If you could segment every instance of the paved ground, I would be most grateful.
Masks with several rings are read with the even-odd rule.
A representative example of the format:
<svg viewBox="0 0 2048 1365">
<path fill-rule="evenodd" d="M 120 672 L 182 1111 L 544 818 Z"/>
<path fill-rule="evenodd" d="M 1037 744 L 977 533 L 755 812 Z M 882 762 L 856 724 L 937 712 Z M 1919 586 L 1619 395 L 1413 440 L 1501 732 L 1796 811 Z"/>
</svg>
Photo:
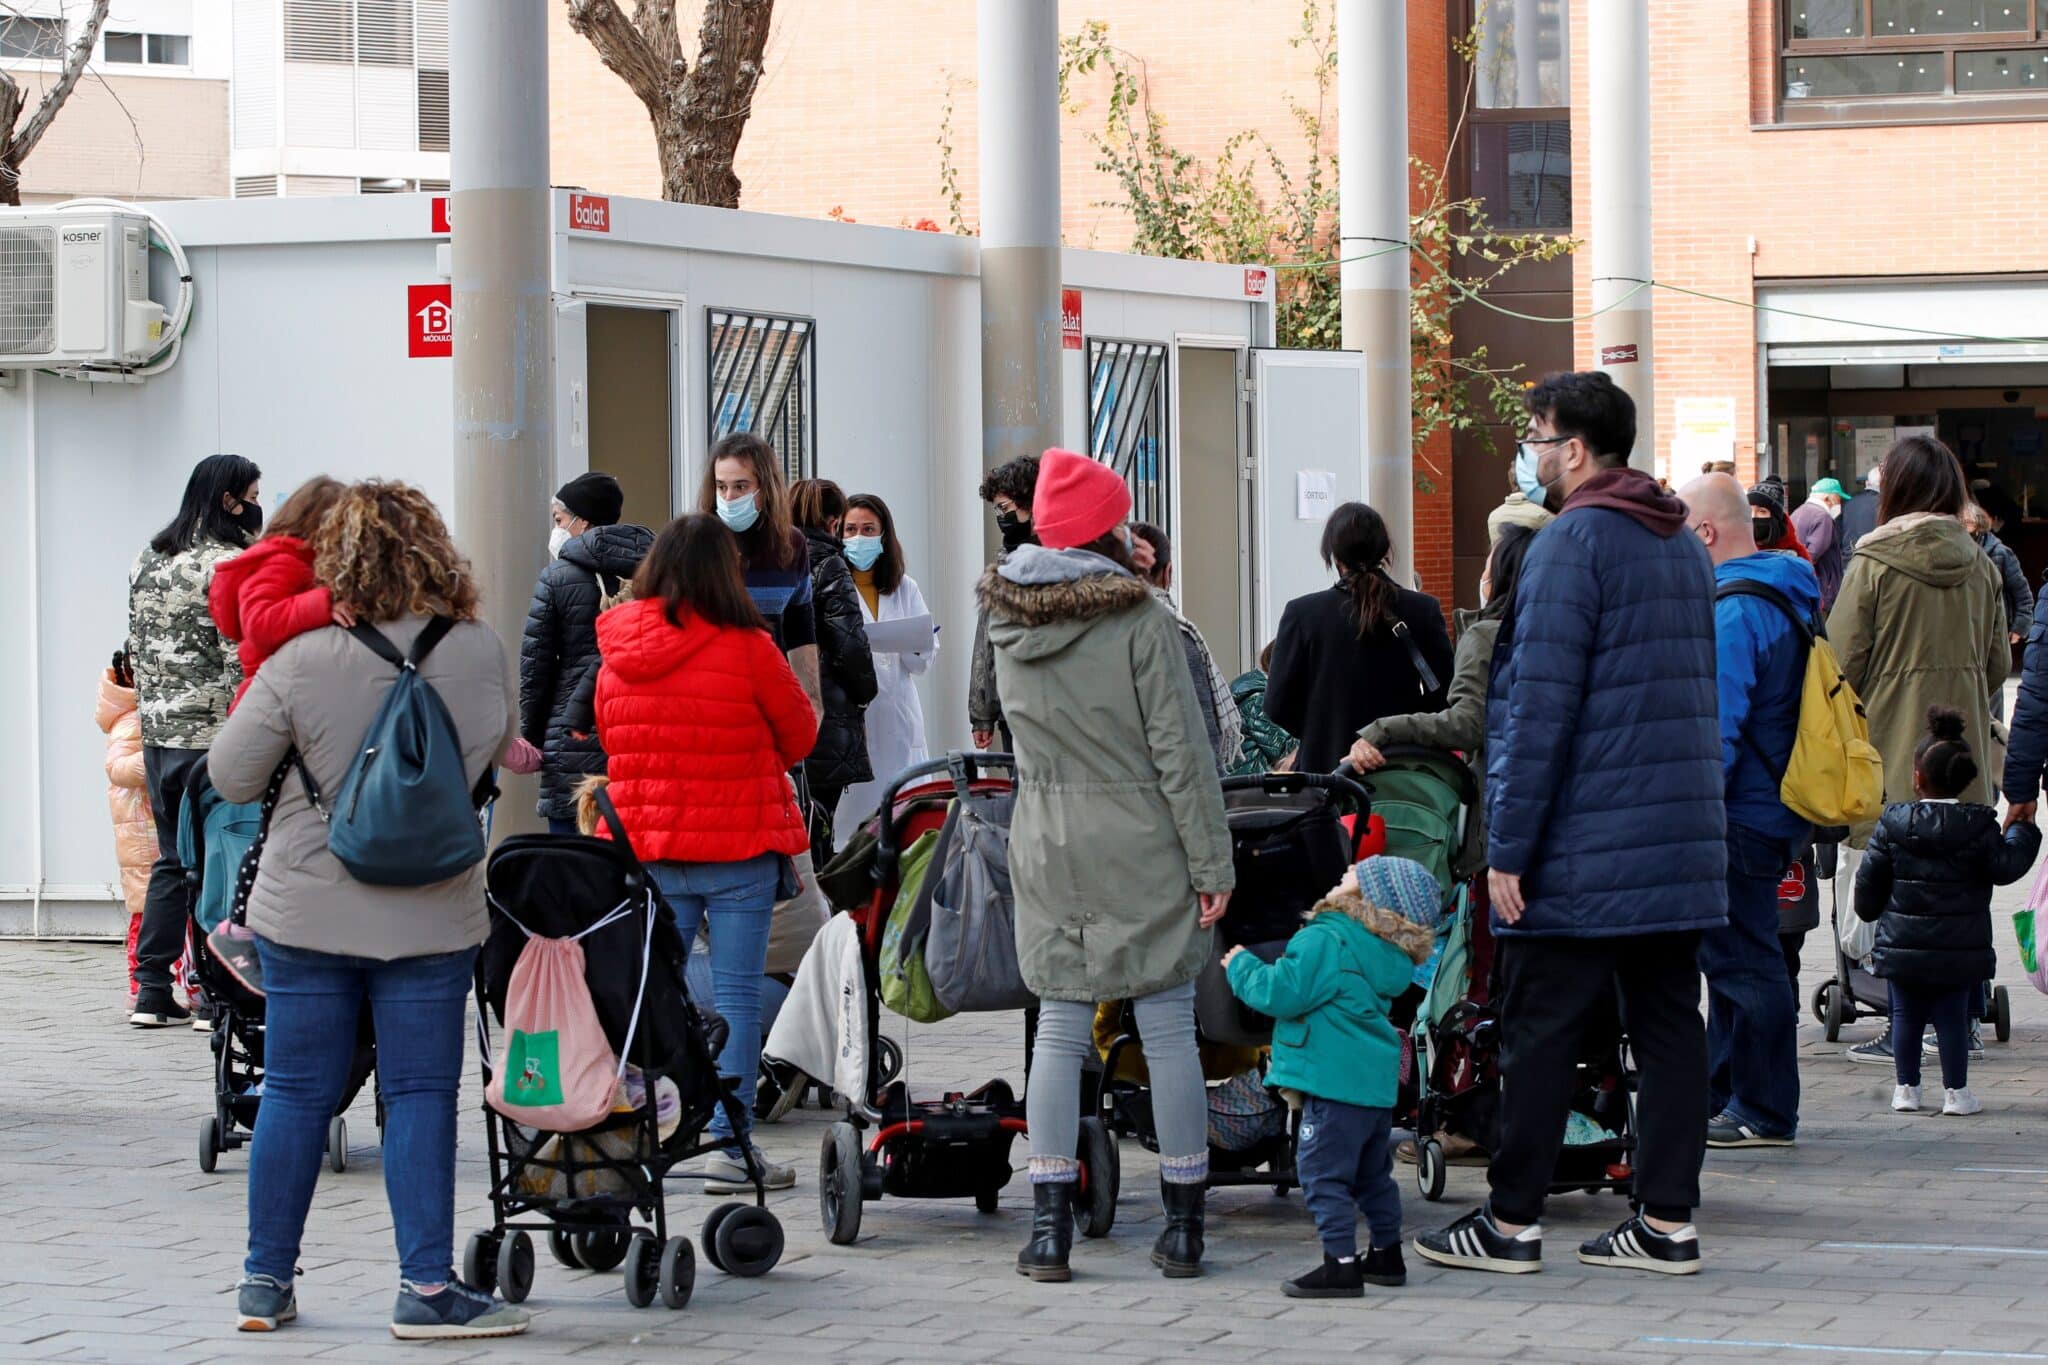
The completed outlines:
<svg viewBox="0 0 2048 1365">
<path fill-rule="evenodd" d="M 1988 1110 L 1974 1121 L 1890 1115 L 1888 1071 L 1843 1062 L 1808 1016 L 1801 1024 L 1807 1117 L 1796 1150 L 1712 1154 L 1705 1177 L 1707 1272 L 1691 1282 L 1584 1269 L 1569 1258 L 1572 1245 L 1622 1214 L 1614 1197 L 1567 1196 L 1553 1204 L 1548 1269 L 1520 1280 L 1412 1267 L 1409 1287 L 1335 1305 L 1292 1304 L 1276 1284 L 1314 1259 L 1312 1233 L 1299 1201 L 1252 1189 L 1213 1195 L 1208 1275 L 1197 1281 L 1162 1282 L 1145 1261 L 1158 1218 L 1150 1159 L 1128 1143 L 1118 1227 L 1108 1242 L 1079 1244 L 1070 1286 L 1029 1285 L 1010 1269 L 1028 1218 L 1021 1180 L 992 1218 L 963 1203 L 870 1204 L 860 1245 L 832 1248 L 819 1230 L 812 1177 L 825 1116 L 808 1109 L 763 1135 L 771 1153 L 800 1162 L 800 1188 L 776 1201 L 790 1237 L 783 1266 L 765 1280 L 732 1281 L 703 1264 L 695 1301 L 682 1313 L 629 1308 L 616 1277 L 563 1271 L 542 1255 L 531 1336 L 482 1348 L 412 1348 L 445 1359 L 1072 1360 L 1078 1358 L 1231 1360 L 1699 1360 L 2048 1359 L 2042 1288 L 2048 1269 L 2048 1006 L 2007 963 L 2017 1030 L 1972 1076 Z M 323 1174 L 303 1257 L 302 1322 L 275 1338 L 241 1337 L 226 1329 L 241 1255 L 246 1151 L 227 1154 L 213 1177 L 196 1170 L 196 1128 L 211 1104 L 207 1053 L 189 1031 L 132 1032 L 118 1013 L 119 954 L 113 946 L 0 944 L 0 977 L 11 983 L 0 1084 L 0 1185 L 10 1217 L 0 1243 L 0 1358 L 194 1361 L 253 1356 L 363 1360 L 399 1354 L 384 1333 L 396 1273 L 367 1099 L 352 1117 L 354 1165 L 342 1176 Z M 1020 1071 L 1017 1024 L 994 1017 L 917 1030 L 911 1071 L 931 1089 Z M 465 1098 L 457 1244 L 481 1215 L 482 1127 Z M 1445 1205 L 1425 1205 L 1406 1182 L 1411 1230 L 1461 1210 L 1483 1194 L 1483 1174 L 1457 1170 Z M 690 1229 L 711 1201 L 681 1182 L 670 1205 Z M 1824 971 L 1818 942 L 1808 956 L 1810 980 Z"/>
</svg>

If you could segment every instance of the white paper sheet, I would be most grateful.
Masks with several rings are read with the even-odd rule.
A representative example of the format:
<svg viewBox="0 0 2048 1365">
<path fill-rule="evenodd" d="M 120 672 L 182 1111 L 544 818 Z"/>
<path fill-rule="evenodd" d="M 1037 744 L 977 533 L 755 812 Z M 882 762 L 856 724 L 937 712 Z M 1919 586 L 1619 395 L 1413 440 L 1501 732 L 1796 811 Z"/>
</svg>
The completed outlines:
<svg viewBox="0 0 2048 1365">
<path fill-rule="evenodd" d="M 930 648 L 933 640 L 933 619 L 929 613 L 909 618 L 866 623 L 864 629 L 872 652 L 890 654 L 919 652 Z"/>
</svg>

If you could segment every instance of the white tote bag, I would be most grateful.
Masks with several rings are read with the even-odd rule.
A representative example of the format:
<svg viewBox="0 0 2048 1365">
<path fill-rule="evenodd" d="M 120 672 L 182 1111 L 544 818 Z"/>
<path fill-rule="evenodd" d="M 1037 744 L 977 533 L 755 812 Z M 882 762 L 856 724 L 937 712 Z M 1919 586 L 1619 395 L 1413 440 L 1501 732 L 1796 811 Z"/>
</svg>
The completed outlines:
<svg viewBox="0 0 2048 1365">
<path fill-rule="evenodd" d="M 1864 856 L 1863 851 L 1845 845 L 1839 848 L 1836 877 L 1838 884 L 1834 898 L 1836 919 L 1835 929 L 1841 951 L 1852 962 L 1866 965 L 1875 945 L 1877 926 L 1875 921 L 1865 922 L 1854 911 L 1856 873 Z M 1847 880 L 1846 898 L 1838 883 L 1843 880 Z"/>
</svg>

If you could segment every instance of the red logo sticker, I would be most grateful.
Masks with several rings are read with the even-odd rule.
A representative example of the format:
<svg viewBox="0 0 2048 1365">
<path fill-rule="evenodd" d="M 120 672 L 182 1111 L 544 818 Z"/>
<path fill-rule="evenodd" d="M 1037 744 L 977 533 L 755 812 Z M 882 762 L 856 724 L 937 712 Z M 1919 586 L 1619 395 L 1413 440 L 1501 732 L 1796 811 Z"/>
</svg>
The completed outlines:
<svg viewBox="0 0 2048 1365">
<path fill-rule="evenodd" d="M 1083 342 L 1082 313 L 1082 294 L 1078 288 L 1062 288 L 1062 344 L 1064 349 L 1077 350 L 1082 349 Z"/>
<path fill-rule="evenodd" d="M 600 233 L 609 233 L 609 201 L 607 197 L 572 193 L 570 200 L 570 225 L 572 229 Z"/>
<path fill-rule="evenodd" d="M 1601 365 L 1638 364 L 1639 356 L 1638 344 L 1630 344 L 1603 347 L 1598 355 Z"/>
<path fill-rule="evenodd" d="M 414 358 L 452 357 L 452 286 L 448 283 L 408 285 L 407 297 L 408 356 Z"/>
<path fill-rule="evenodd" d="M 1246 297 L 1261 298 L 1266 296 L 1270 279 L 1270 273 L 1267 269 L 1258 267 L 1247 267 L 1244 272 L 1244 293 Z"/>
<path fill-rule="evenodd" d="M 430 230 L 435 235 L 445 235 L 451 233 L 450 202 L 448 196 L 435 196 L 431 199 Z"/>
</svg>

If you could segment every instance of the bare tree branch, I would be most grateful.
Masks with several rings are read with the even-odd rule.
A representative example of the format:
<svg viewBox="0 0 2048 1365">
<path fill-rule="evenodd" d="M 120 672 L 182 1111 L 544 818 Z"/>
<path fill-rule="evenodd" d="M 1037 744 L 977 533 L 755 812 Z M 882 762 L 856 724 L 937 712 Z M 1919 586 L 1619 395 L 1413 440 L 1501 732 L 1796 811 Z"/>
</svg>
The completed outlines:
<svg viewBox="0 0 2048 1365">
<path fill-rule="evenodd" d="M 651 111 L 663 101 L 670 83 L 668 66 L 614 0 L 566 0 L 569 27 L 590 41 L 605 65 L 622 78 Z M 673 30 L 673 0 L 669 0 L 669 24 Z"/>
<path fill-rule="evenodd" d="M 673 70 L 684 60 L 676 16 L 676 0 L 636 0 L 634 22 L 652 49 L 655 57 Z"/>
<path fill-rule="evenodd" d="M 44 96 L 36 111 L 0 151 L 0 158 L 17 168 L 31 153 L 75 87 L 96 46 L 110 8 L 110 0 L 94 0 L 83 29 L 68 51 L 59 80 Z"/>
</svg>

